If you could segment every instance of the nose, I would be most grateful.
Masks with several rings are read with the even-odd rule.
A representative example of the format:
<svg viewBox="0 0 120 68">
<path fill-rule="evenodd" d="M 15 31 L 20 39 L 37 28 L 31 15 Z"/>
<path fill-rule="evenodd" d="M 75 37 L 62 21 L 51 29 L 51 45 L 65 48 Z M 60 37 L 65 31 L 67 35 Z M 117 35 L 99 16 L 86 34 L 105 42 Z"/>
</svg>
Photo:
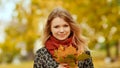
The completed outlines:
<svg viewBox="0 0 120 68">
<path fill-rule="evenodd" d="M 64 33 L 64 28 L 62 26 L 60 29 L 60 33 Z"/>
</svg>

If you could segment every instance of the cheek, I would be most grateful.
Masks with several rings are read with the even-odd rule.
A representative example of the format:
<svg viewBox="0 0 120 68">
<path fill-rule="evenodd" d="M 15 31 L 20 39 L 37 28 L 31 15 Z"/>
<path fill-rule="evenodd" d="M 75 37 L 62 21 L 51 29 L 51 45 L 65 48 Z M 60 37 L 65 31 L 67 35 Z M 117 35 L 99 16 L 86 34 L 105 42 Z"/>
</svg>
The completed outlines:
<svg viewBox="0 0 120 68">
<path fill-rule="evenodd" d="M 55 29 L 51 28 L 51 32 L 52 34 L 56 34 L 58 31 L 59 30 Z"/>
<path fill-rule="evenodd" d="M 66 30 L 69 32 L 71 31 L 70 27 Z"/>
</svg>

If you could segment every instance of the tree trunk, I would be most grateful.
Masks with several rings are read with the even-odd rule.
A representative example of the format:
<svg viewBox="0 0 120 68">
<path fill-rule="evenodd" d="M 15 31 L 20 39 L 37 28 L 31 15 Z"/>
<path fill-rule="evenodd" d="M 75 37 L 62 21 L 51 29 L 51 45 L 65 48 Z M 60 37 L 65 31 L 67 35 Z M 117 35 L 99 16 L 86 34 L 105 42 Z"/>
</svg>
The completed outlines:
<svg viewBox="0 0 120 68">
<path fill-rule="evenodd" d="M 106 42 L 106 55 L 107 57 L 111 57 L 110 50 L 110 46 L 108 42 Z"/>
<path fill-rule="evenodd" d="M 119 49 L 120 44 L 120 40 L 118 40 L 116 44 L 116 54 L 115 52 L 116 56 L 115 54 L 116 57 L 114 58 L 118 59 L 119 55 L 119 51 L 120 47 Z"/>
</svg>

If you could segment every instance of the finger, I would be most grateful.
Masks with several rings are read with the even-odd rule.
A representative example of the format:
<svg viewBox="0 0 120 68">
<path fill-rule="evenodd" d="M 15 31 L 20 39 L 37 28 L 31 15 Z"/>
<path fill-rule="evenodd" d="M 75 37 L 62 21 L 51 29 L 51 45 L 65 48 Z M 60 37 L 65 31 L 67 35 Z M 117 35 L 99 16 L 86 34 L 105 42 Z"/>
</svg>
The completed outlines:
<svg viewBox="0 0 120 68">
<path fill-rule="evenodd" d="M 70 66 L 68 65 L 63 66 L 66 68 L 70 68 Z"/>
<path fill-rule="evenodd" d="M 64 63 L 61 65 L 68 66 L 68 64 Z"/>
</svg>

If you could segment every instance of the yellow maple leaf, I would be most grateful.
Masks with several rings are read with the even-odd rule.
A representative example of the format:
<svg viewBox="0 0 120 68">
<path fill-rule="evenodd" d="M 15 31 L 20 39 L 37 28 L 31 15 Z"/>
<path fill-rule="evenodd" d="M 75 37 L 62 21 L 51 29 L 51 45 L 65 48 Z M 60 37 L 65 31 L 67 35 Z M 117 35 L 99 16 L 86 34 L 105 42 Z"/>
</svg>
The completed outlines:
<svg viewBox="0 0 120 68">
<path fill-rule="evenodd" d="M 54 55 L 56 58 L 63 57 L 65 56 L 64 52 L 64 48 L 61 44 L 57 50 L 55 50 Z"/>
<path fill-rule="evenodd" d="M 64 53 L 67 55 L 65 56 L 69 55 L 73 55 L 77 54 L 76 48 L 71 45 L 66 48 L 65 49 Z"/>
<path fill-rule="evenodd" d="M 65 47 L 62 46 L 64 45 L 59 45 L 61 46 L 57 49 L 59 50 L 55 50 L 55 54 L 54 52 L 56 58 L 54 59 L 59 63 L 67 63 L 72 67 L 73 67 L 77 66 L 77 62 L 80 60 L 83 60 L 89 57 L 87 54 L 83 53 L 83 51 L 79 50 L 78 50 L 74 47 L 71 45 L 69 45 L 69 46 L 65 48 Z M 71 63 L 72 63 L 72 64 L 71 65 Z"/>
</svg>

